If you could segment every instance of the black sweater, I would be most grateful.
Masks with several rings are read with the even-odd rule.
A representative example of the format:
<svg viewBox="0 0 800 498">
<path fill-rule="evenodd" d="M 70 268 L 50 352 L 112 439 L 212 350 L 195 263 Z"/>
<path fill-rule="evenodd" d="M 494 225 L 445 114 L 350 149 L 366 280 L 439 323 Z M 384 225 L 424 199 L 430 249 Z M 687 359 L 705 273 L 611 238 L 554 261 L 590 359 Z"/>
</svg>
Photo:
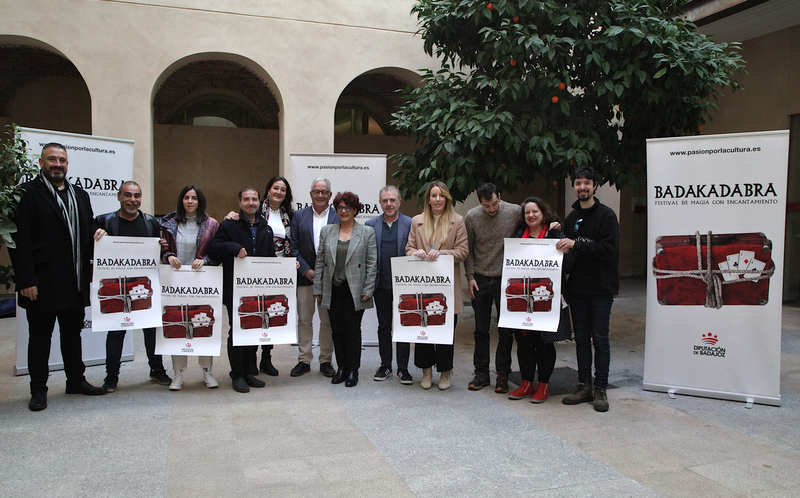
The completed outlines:
<svg viewBox="0 0 800 498">
<path fill-rule="evenodd" d="M 564 226 L 564 234 L 576 242 L 573 249 L 576 253 L 576 259 L 568 280 L 567 288 L 569 292 L 588 295 L 616 295 L 619 291 L 619 227 L 617 218 L 614 212 L 596 198 L 592 207 L 585 209 L 580 208 L 580 200 L 572 204 L 573 210 L 567 217 Z"/>
</svg>

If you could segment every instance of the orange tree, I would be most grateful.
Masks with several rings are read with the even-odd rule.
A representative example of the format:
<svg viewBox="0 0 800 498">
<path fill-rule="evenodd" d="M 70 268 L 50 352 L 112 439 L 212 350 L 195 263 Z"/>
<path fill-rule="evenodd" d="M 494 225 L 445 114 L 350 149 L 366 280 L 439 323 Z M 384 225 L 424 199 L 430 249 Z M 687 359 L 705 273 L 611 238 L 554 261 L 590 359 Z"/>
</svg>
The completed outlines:
<svg viewBox="0 0 800 498">
<path fill-rule="evenodd" d="M 489 180 L 506 192 L 532 181 L 535 173 L 549 182 L 563 179 L 578 166 L 593 165 L 606 180 L 618 187 L 645 178 L 646 138 L 695 134 L 707 119 L 724 87 L 738 88 L 734 75 L 744 69 L 736 44 L 717 43 L 697 32 L 694 25 L 677 17 L 684 0 L 548 1 L 520 0 L 513 1 L 421 0 L 411 10 L 419 17 L 425 52 L 442 60 L 440 71 L 425 70 L 421 87 L 407 91 L 409 100 L 394 116 L 396 127 L 416 137 L 420 146 L 413 154 L 398 155 L 399 169 L 395 174 L 405 198 L 421 193 L 432 179 L 444 179 L 456 200 L 464 200 L 478 185 Z"/>
</svg>

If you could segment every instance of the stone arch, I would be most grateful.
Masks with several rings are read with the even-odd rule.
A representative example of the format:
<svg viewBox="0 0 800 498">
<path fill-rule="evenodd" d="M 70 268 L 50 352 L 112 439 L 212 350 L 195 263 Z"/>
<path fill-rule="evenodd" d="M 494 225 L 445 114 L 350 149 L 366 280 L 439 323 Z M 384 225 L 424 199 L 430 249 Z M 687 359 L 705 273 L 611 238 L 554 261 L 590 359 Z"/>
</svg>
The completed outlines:
<svg viewBox="0 0 800 498">
<path fill-rule="evenodd" d="M 279 171 L 280 143 L 281 99 L 275 83 L 266 71 L 250 59 L 230 53 L 203 53 L 189 56 L 172 63 L 158 78 L 153 88 L 154 174 L 155 212 L 161 215 L 174 210 L 178 192 L 185 184 L 194 183 L 203 189 L 208 200 L 210 214 L 218 219 L 237 207 L 235 194 L 245 183 L 261 186 Z"/>
<path fill-rule="evenodd" d="M 35 39 L 17 36 L 0 36 L 0 126 L 12 123 L 27 127 L 85 134 L 92 134 L 91 97 L 89 88 L 77 67 L 63 54 L 54 47 Z"/>
</svg>

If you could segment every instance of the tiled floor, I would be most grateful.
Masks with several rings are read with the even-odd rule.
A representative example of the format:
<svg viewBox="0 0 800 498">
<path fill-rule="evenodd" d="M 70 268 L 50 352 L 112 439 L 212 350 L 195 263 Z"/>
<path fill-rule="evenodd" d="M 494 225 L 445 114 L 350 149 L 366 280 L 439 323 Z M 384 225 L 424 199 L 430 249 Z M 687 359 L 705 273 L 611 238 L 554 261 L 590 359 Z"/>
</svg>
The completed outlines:
<svg viewBox="0 0 800 498">
<path fill-rule="evenodd" d="M 272 355 L 281 375 L 266 379 L 267 387 L 242 395 L 231 390 L 224 355 L 214 368 L 221 387 L 210 391 L 201 384 L 199 367 L 191 360 L 185 388 L 177 393 L 150 382 L 140 333 L 135 336 L 137 360 L 124 365 L 118 392 L 100 397 L 65 396 L 63 372 L 52 373 L 48 410 L 36 413 L 28 411 L 28 377 L 12 377 L 15 354 L 14 319 L 0 320 L 0 358 L 5 368 L 0 374 L 0 495 L 6 497 L 78 496 L 85 497 L 226 497 L 249 496 L 401 497 L 630 496 L 798 496 L 800 468 L 800 308 L 783 307 L 782 407 L 755 406 L 749 410 L 739 403 L 681 396 L 676 399 L 641 389 L 644 343 L 644 281 L 626 280 L 613 308 L 612 325 L 611 410 L 604 414 L 594 412 L 591 405 L 563 406 L 558 395 L 540 405 L 511 400 L 488 389 L 473 393 L 465 388 L 472 375 L 472 318 L 469 308 L 459 319 L 453 387 L 446 391 L 419 389 L 420 372 L 414 368 L 415 386 L 401 386 L 396 378 L 378 383 L 370 379 L 379 362 L 377 348 L 364 349 L 360 384 L 353 389 L 332 385 L 320 374 L 315 360 L 311 373 L 295 379 L 287 375 L 296 362 L 296 348 L 277 346 Z M 557 367 L 575 368 L 574 346 L 560 343 Z M 103 365 L 87 369 L 89 381 L 100 384 L 104 375 Z"/>
</svg>

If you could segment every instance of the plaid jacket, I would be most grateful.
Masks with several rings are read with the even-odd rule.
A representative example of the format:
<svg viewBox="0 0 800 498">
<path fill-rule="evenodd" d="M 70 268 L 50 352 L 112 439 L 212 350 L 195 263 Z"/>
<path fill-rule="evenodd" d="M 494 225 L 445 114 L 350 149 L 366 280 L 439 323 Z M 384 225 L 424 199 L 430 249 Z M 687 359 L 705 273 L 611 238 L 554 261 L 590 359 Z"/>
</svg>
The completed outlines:
<svg viewBox="0 0 800 498">
<path fill-rule="evenodd" d="M 355 222 L 348 250 L 345 270 L 347 282 L 354 301 L 355 310 L 361 310 L 374 307 L 372 297 L 375 288 L 377 271 L 377 250 L 375 234 L 373 229 L 362 224 Z M 314 285 L 314 295 L 322 295 L 322 300 L 321 306 L 326 309 L 330 309 L 333 275 L 336 262 L 336 256 L 340 225 L 336 223 L 323 227 L 320 236 L 319 248 L 316 259 Z M 363 294 L 371 298 L 365 301 L 360 300 Z"/>
</svg>

